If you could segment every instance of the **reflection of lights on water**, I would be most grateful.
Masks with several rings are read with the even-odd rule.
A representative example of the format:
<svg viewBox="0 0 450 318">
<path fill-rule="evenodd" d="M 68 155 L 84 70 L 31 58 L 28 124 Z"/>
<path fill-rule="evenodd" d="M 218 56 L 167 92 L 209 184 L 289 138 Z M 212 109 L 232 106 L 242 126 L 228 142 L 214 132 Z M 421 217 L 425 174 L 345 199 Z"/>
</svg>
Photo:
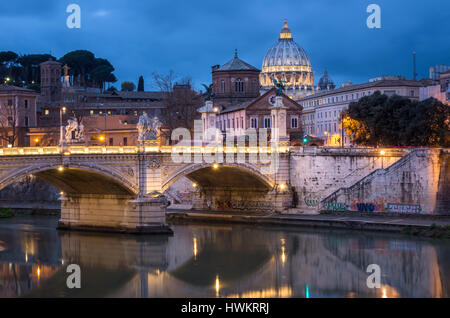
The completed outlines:
<svg viewBox="0 0 450 318">
<path fill-rule="evenodd" d="M 37 275 L 38 281 L 40 278 L 41 271 L 39 265 L 37 268 Z"/>
<path fill-rule="evenodd" d="M 28 262 L 28 254 L 26 253 L 25 256 L 25 260 L 27 264 Z"/>
<path fill-rule="evenodd" d="M 240 294 L 231 294 L 226 296 L 229 298 L 287 298 L 292 297 L 293 293 L 292 288 L 289 286 L 281 286 L 279 289 L 271 288 L 260 290 L 255 290 L 243 292 Z"/>
<path fill-rule="evenodd" d="M 0 252 L 4 251 L 5 249 L 6 251 L 6 246 L 5 242 L 1 241 L 0 242 Z"/>
<path fill-rule="evenodd" d="M 220 284 L 219 277 L 218 275 L 216 276 L 215 285 L 216 297 L 220 296 L 219 295 L 220 289 Z"/>
<path fill-rule="evenodd" d="M 286 257 L 285 248 L 283 245 L 282 248 L 281 260 L 283 264 L 286 262 Z"/>
<path fill-rule="evenodd" d="M 157 274 L 155 275 L 160 275 L 160 270 L 158 269 L 156 269 L 155 273 Z"/>
<path fill-rule="evenodd" d="M 64 265 L 64 259 L 62 259 L 61 262 L 62 265 Z"/>
<path fill-rule="evenodd" d="M 310 298 L 309 292 L 309 288 L 307 284 L 305 290 L 305 298 Z"/>
<path fill-rule="evenodd" d="M 193 250 L 194 256 L 196 259 L 198 251 L 197 250 L 197 240 L 195 236 L 193 239 Z"/>
<path fill-rule="evenodd" d="M 387 293 L 387 292 L 386 288 L 383 288 L 382 291 L 383 295 L 382 293 L 382 298 L 388 298 Z"/>
<path fill-rule="evenodd" d="M 283 238 L 281 238 L 281 246 L 282 244 L 281 249 L 282 253 L 281 254 L 281 261 L 283 265 L 286 261 L 287 256 L 286 255 L 285 248 L 284 244 L 285 246 L 285 239 Z"/>
</svg>

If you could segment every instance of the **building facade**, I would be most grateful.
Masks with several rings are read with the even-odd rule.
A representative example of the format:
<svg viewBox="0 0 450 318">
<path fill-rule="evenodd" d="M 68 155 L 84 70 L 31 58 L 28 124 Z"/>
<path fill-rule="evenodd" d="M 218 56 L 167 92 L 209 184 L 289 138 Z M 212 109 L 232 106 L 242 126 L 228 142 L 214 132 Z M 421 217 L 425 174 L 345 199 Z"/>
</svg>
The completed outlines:
<svg viewBox="0 0 450 318">
<path fill-rule="evenodd" d="M 436 99 L 445 104 L 450 105 L 450 70 L 439 74 L 439 80 L 437 84 L 424 87 L 420 87 L 420 100 L 424 100 L 432 97 Z M 437 83 L 434 80 L 433 83 Z"/>
<path fill-rule="evenodd" d="M 27 130 L 31 127 L 36 127 L 38 123 L 36 118 L 37 102 L 38 95 L 35 91 L 15 86 L 0 85 L 0 147 L 13 146 L 28 146 L 26 135 Z"/>
<path fill-rule="evenodd" d="M 227 107 L 226 106 L 251 100 L 259 96 L 259 76 L 260 70 L 238 58 L 237 50 L 236 49 L 234 58 L 223 65 L 216 65 L 212 67 L 212 78 L 214 97 L 214 104 L 217 106 Z"/>
<path fill-rule="evenodd" d="M 419 100 L 420 90 L 424 84 L 420 81 L 404 80 L 376 80 L 367 83 L 345 86 L 334 90 L 317 93 L 300 99 L 299 102 L 303 108 L 302 118 L 303 134 L 323 139 L 326 146 L 351 146 L 351 141 L 343 128 L 341 115 L 348 107 L 351 102 L 356 102 L 361 98 L 373 94 L 376 90 L 389 96 L 396 95 L 409 98 L 413 100 Z"/>
<path fill-rule="evenodd" d="M 271 111 L 275 104 L 276 88 L 272 89 L 251 101 L 233 105 L 228 107 L 222 108 L 217 115 L 216 120 L 216 128 L 222 131 L 224 136 L 229 130 L 236 136 L 244 135 L 248 128 L 252 128 L 256 129 L 263 128 L 267 129 L 270 137 L 273 125 Z M 301 115 L 302 107 L 294 100 L 283 94 L 282 97 L 283 105 L 287 108 L 286 113 L 286 130 L 291 139 L 297 139 L 301 138 L 302 129 L 301 122 Z"/>
</svg>

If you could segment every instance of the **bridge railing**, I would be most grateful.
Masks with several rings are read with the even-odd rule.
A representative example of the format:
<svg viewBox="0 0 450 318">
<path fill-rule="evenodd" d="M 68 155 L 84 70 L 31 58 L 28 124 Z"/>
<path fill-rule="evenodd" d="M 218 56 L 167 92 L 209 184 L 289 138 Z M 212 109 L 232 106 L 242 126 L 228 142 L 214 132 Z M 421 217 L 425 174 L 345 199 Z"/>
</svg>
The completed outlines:
<svg viewBox="0 0 450 318">
<path fill-rule="evenodd" d="M 60 154 L 64 155 L 79 154 L 123 154 L 146 153 L 225 153 L 244 153 L 248 154 L 255 153 L 271 153 L 275 150 L 270 147 L 219 147 L 197 146 L 80 146 L 74 145 L 70 146 L 26 147 L 0 148 L 0 156 L 40 155 L 53 155 Z M 281 147 L 278 147 L 277 152 L 286 153 L 290 151 L 290 147 L 285 146 Z"/>
</svg>

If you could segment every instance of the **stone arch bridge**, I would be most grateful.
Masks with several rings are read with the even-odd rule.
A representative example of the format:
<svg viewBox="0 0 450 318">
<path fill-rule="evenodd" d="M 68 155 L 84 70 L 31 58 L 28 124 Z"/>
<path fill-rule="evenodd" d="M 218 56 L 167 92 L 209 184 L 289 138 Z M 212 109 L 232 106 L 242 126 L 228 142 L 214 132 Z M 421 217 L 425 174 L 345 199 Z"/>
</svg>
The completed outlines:
<svg viewBox="0 0 450 318">
<path fill-rule="evenodd" d="M 128 232 L 171 232 L 165 223 L 165 214 L 166 200 L 161 194 L 180 178 L 185 177 L 191 180 L 196 187 L 194 202 L 194 209 L 213 209 L 224 202 L 238 202 L 247 209 L 281 211 L 290 205 L 291 194 L 287 186 L 289 177 L 289 155 L 287 150 L 278 154 L 278 168 L 275 173 L 265 174 L 270 163 L 252 163 L 250 150 L 233 148 L 230 156 L 225 158 L 225 162 L 206 160 L 200 154 L 204 151 L 203 147 L 190 147 L 187 156 L 183 162 L 175 162 L 172 157 L 172 151 L 180 151 L 171 147 L 98 147 L 70 146 L 69 147 L 11 148 L 0 149 L 0 189 L 29 175 L 33 175 L 51 184 L 61 191 L 61 218 L 58 226 L 65 228 L 116 230 Z"/>
<path fill-rule="evenodd" d="M 345 206 L 347 210 L 357 210 L 358 206 L 373 205 L 375 212 L 390 212 L 390 207 L 413 207 L 422 214 L 448 214 L 449 208 L 448 194 L 450 182 L 449 149 L 396 149 L 289 147 L 280 144 L 272 147 L 237 147 L 214 149 L 203 147 L 152 146 L 128 147 L 90 147 L 78 146 L 10 148 L 0 149 L 0 189 L 29 175 L 35 175 L 53 185 L 61 191 L 61 218 L 59 223 L 62 228 L 100 229 L 130 232 L 171 232 L 165 222 L 165 212 L 167 201 L 163 194 L 174 182 L 183 177 L 190 179 L 196 187 L 193 200 L 193 208 L 224 211 L 258 211 L 290 213 L 317 213 L 326 206 Z"/>
</svg>

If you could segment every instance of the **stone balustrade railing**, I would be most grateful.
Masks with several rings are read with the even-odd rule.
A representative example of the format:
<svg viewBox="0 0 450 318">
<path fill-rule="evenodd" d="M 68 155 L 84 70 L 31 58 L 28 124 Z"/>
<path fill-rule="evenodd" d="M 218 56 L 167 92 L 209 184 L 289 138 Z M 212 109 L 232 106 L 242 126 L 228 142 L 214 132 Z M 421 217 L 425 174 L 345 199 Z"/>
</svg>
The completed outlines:
<svg viewBox="0 0 450 318">
<path fill-rule="evenodd" d="M 65 155 L 76 154 L 122 154 L 145 153 L 250 153 L 269 153 L 273 152 L 273 148 L 269 147 L 219 147 L 197 146 L 61 146 L 50 146 L 48 147 L 22 147 L 0 148 L 0 156 L 35 155 L 52 155 L 61 154 Z M 276 151 L 285 153 L 289 152 L 290 147 L 279 147 Z"/>
</svg>

